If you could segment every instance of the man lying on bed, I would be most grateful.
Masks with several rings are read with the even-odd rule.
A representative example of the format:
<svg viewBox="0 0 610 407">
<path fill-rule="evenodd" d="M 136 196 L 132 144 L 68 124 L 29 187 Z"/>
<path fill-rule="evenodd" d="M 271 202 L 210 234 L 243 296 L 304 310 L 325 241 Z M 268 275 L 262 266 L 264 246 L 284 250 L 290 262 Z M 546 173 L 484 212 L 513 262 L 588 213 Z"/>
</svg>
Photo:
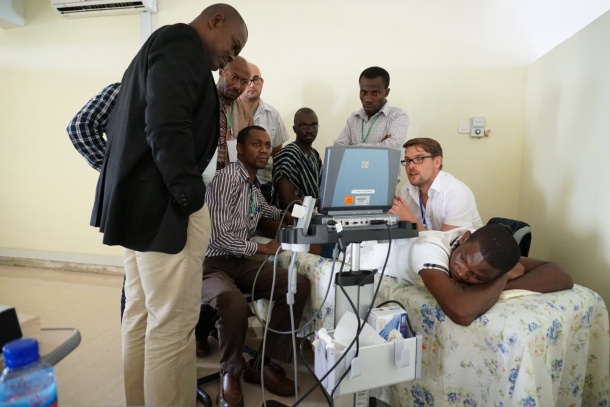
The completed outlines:
<svg viewBox="0 0 610 407">
<path fill-rule="evenodd" d="M 542 293 L 558 291 L 572 288 L 573 284 L 571 277 L 556 264 L 521 256 L 517 243 L 509 231 L 502 225 L 486 225 L 475 231 L 468 228 L 459 228 L 444 232 L 438 231 L 430 231 L 420 232 L 420 237 L 394 241 L 385 274 L 415 283 L 420 279 L 435 298 L 446 315 L 456 324 L 467 326 L 493 306 L 504 290 L 521 289 Z M 387 244 L 379 244 L 375 242 L 367 242 L 361 250 L 361 269 L 376 268 L 381 271 L 387 252 Z"/>
</svg>

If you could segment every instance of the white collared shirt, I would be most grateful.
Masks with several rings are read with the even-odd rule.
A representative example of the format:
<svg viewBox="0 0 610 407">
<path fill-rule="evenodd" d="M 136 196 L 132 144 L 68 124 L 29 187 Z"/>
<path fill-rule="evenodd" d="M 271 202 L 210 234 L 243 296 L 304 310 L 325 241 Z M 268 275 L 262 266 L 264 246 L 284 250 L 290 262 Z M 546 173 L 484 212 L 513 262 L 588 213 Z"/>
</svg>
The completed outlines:
<svg viewBox="0 0 610 407">
<path fill-rule="evenodd" d="M 270 137 L 272 146 L 274 148 L 283 144 L 289 139 L 289 135 L 280 115 L 277 109 L 266 103 L 261 99 L 259 99 L 259 104 L 253 116 L 254 124 L 265 128 Z M 271 183 L 273 160 L 270 156 L 266 167 L 258 171 L 257 176 L 262 184 Z"/>
<path fill-rule="evenodd" d="M 460 227 L 467 227 L 480 228 L 483 224 L 476 203 L 474 195 L 468 186 L 450 174 L 441 170 L 434 180 L 428 192 L 429 197 L 425 209 L 425 214 L 427 230 L 440 230 L 444 224 Z M 400 187 L 400 195 L 408 204 L 414 216 L 420 223 L 424 223 L 421 214 L 419 195 L 419 188 L 407 182 Z"/>
</svg>

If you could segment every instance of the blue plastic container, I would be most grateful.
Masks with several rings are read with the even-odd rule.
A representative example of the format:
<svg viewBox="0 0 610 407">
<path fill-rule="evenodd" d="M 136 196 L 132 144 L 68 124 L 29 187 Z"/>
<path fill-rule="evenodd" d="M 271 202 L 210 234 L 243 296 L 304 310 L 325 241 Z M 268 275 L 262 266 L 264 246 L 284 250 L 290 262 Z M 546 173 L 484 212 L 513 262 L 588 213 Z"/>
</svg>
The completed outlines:
<svg viewBox="0 0 610 407">
<path fill-rule="evenodd" d="M 35 339 L 25 338 L 9 342 L 3 348 L 5 368 L 0 377 L 0 407 L 47 407 L 58 406 L 57 393 L 54 370 L 52 366 L 40 360 L 38 343 Z"/>
</svg>

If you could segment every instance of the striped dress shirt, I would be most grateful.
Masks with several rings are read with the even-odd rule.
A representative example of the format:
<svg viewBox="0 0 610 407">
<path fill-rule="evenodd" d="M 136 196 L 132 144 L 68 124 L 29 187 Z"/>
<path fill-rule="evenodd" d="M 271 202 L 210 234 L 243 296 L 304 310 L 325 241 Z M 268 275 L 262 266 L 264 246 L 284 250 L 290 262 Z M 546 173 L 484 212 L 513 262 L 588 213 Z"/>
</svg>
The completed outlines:
<svg viewBox="0 0 610 407">
<path fill-rule="evenodd" d="M 295 186 L 295 198 L 300 197 L 310 196 L 316 200 L 319 196 L 319 188 L 321 180 L 322 168 L 322 162 L 319 153 L 313 147 L 309 155 L 303 152 L 296 142 L 292 142 L 280 150 L 276 156 L 273 166 L 273 197 L 272 202 L 279 207 L 279 199 L 276 187 L 279 179 L 284 176 Z"/>
<path fill-rule="evenodd" d="M 239 160 L 230 164 L 216 174 L 206 192 L 206 203 L 209 207 L 211 223 L 211 236 L 206 256 L 210 257 L 227 255 L 234 256 L 250 256 L 257 253 L 257 243 L 251 240 L 254 235 L 258 222 L 261 218 L 279 220 L 283 214 L 281 210 L 268 204 L 265 200 L 260 190 L 260 183 L 257 178 L 251 183 L 244 165 Z"/>
</svg>

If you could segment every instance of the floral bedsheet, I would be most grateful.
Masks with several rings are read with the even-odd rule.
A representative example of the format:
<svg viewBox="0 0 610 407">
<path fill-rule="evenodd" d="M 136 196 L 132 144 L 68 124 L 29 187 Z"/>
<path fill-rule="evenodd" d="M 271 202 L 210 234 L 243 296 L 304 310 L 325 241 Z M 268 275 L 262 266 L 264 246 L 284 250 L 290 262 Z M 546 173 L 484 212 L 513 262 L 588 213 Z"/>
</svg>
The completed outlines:
<svg viewBox="0 0 610 407">
<path fill-rule="evenodd" d="M 389 387 L 372 390 L 371 394 L 395 407 L 402 406 L 586 406 L 607 407 L 609 403 L 610 336 L 608 311 L 601 297 L 590 289 L 577 285 L 572 289 L 555 293 L 530 295 L 498 301 L 489 311 L 467 327 L 457 325 L 447 318 L 426 288 L 384 276 L 376 304 L 392 299 L 401 302 L 408 312 L 413 327 L 423 338 L 422 377 L 416 380 L 397 384 Z M 304 314 L 303 320 L 314 318 L 314 327 L 332 329 L 334 321 L 334 289 L 332 286 L 325 304 L 321 303 L 332 275 L 339 270 L 340 263 L 333 265 L 331 260 L 308 254 L 297 254 L 298 272 L 307 276 L 312 281 L 311 308 Z M 281 253 L 277 259 L 282 266 L 288 266 L 290 253 Z"/>
</svg>

